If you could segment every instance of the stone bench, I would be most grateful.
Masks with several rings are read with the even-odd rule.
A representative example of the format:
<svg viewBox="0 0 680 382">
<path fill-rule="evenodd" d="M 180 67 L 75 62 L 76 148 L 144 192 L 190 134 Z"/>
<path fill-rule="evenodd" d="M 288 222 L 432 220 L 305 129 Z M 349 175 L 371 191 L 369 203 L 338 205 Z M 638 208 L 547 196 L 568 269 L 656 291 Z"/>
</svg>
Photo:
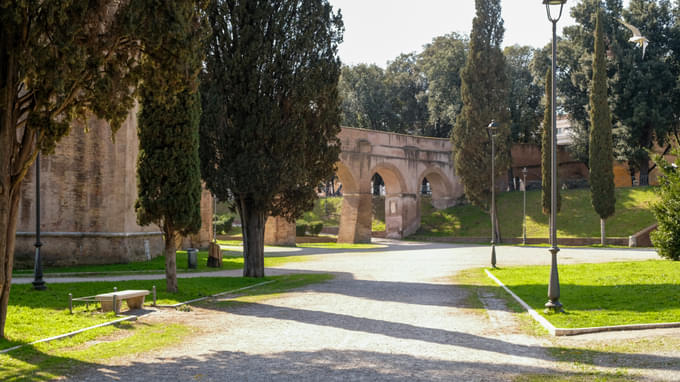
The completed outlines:
<svg viewBox="0 0 680 382">
<path fill-rule="evenodd" d="M 116 312 L 120 311 L 122 300 L 125 300 L 129 309 L 138 309 L 142 308 L 145 298 L 150 292 L 147 290 L 125 290 L 96 295 L 95 299 L 100 302 L 103 312 L 108 312 L 114 310 L 113 303 L 113 296 L 116 295 Z"/>
</svg>

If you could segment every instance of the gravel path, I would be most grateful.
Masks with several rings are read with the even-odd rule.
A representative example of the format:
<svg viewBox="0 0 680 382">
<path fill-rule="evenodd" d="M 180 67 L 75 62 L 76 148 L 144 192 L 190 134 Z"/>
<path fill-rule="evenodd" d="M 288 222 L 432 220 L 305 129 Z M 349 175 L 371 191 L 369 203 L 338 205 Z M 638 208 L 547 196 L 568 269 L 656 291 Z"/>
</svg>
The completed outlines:
<svg viewBox="0 0 680 382">
<path fill-rule="evenodd" d="M 141 320 L 168 322 L 188 319 L 200 329 L 199 334 L 176 346 L 130 357 L 111 360 L 107 365 L 94 365 L 71 378 L 78 381 L 156 381 L 179 380 L 217 381 L 482 381 L 509 380 L 519 374 L 579 373 L 575 368 L 553 360 L 546 348 L 554 346 L 553 339 L 525 335 L 518 330 L 514 315 L 508 312 L 502 300 L 492 295 L 480 297 L 488 310 L 471 309 L 466 305 L 467 289 L 450 284 L 450 276 L 461 269 L 488 265 L 489 246 L 460 246 L 443 244 L 393 243 L 386 241 L 389 247 L 378 250 L 332 254 L 309 253 L 313 261 L 289 264 L 267 273 L 322 271 L 336 273 L 335 279 L 326 283 L 311 285 L 262 302 L 242 304 L 223 309 L 206 307 L 196 308 L 191 312 L 160 311 Z M 594 249 L 564 249 L 560 254 L 561 262 L 641 260 L 656 257 L 654 251 Z M 545 248 L 497 247 L 498 265 L 547 264 L 550 256 Z M 641 368 L 669 381 L 679 377 L 680 359 L 670 355 L 633 358 L 634 362 L 649 361 Z M 604 360 L 603 368 L 614 371 L 615 363 Z M 675 366 L 658 366 L 674 362 Z"/>
</svg>

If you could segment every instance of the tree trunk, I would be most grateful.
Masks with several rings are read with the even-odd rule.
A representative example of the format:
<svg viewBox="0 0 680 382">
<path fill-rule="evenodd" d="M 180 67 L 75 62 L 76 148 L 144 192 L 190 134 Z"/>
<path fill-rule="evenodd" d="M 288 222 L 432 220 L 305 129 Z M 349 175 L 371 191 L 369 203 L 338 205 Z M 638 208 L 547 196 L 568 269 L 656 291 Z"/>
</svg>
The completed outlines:
<svg viewBox="0 0 680 382">
<path fill-rule="evenodd" d="M 601 245 L 603 245 L 604 246 L 606 242 L 605 227 L 605 222 L 606 220 L 601 218 L 600 221 L 601 240 Z"/>
<path fill-rule="evenodd" d="M 171 293 L 176 293 L 178 290 L 176 263 L 176 250 L 177 234 L 172 230 L 168 228 L 164 228 L 165 247 L 164 251 L 165 259 L 166 286 L 166 290 Z"/>
<path fill-rule="evenodd" d="M 264 241 L 265 213 L 261 211 L 255 204 L 253 198 L 246 196 L 240 196 L 238 206 L 239 213 L 241 217 L 243 238 L 243 254 L 244 258 L 243 277 L 264 277 Z"/>
<path fill-rule="evenodd" d="M 646 154 L 640 161 L 639 166 L 640 171 L 639 180 L 639 186 L 645 186 L 649 185 L 649 160 Z"/>
<path fill-rule="evenodd" d="M 11 188 L 5 181 L 11 177 L 3 175 L 0 185 L 0 236 L 0 267 L 0 338 L 5 338 L 4 330 L 5 326 L 11 286 L 15 244 L 17 214 L 19 205 L 20 183 Z"/>
</svg>

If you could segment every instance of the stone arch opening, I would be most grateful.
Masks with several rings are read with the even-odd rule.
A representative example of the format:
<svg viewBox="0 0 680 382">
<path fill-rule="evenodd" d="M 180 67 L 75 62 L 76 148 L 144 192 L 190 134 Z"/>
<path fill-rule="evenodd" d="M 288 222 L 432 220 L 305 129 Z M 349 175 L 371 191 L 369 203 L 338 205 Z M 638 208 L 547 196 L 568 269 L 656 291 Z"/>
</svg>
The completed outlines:
<svg viewBox="0 0 680 382">
<path fill-rule="evenodd" d="M 427 183 L 428 187 L 428 197 L 431 198 L 432 204 L 436 209 L 443 209 L 455 204 L 455 198 L 453 194 L 453 186 L 440 168 L 432 167 L 425 170 L 419 177 L 419 184 L 421 184 L 421 196 L 423 196 L 423 184 Z"/>
<path fill-rule="evenodd" d="M 373 168 L 370 172 L 372 179 L 377 175 L 384 181 L 384 209 L 385 236 L 389 238 L 395 238 L 399 239 L 409 234 L 413 233 L 419 224 L 419 210 L 417 207 L 417 201 L 416 190 L 412 193 L 408 193 L 408 189 L 403 175 L 400 170 L 391 164 L 381 163 Z"/>
</svg>

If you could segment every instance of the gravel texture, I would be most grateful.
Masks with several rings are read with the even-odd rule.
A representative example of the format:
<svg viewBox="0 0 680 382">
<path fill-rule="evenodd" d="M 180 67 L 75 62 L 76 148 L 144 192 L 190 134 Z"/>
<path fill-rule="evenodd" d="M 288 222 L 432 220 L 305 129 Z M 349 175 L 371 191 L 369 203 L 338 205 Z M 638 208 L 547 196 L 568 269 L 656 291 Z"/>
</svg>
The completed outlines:
<svg viewBox="0 0 680 382">
<path fill-rule="evenodd" d="M 294 272 L 332 272 L 337 276 L 329 282 L 307 286 L 264 301 L 226 306 L 204 305 L 189 312 L 159 311 L 142 318 L 141 322 L 185 322 L 198 327 L 198 334 L 175 346 L 130 357 L 117 358 L 89 366 L 69 378 L 76 381 L 404 381 L 503 381 L 524 374 L 554 374 L 586 376 L 590 369 L 612 372 L 623 367 L 631 374 L 650 380 L 680 380 L 680 358 L 673 354 L 596 353 L 593 361 L 584 367 L 554 360 L 549 349 L 556 346 L 576 346 L 580 340 L 530 336 L 518 328 L 517 315 L 508 312 L 503 300 L 492 294 L 479 295 L 486 309 L 473 309 L 468 304 L 468 289 L 451 284 L 450 276 L 463 269 L 488 265 L 490 247 L 394 242 L 385 241 L 387 249 L 339 252 L 307 251 L 295 253 L 312 255 L 314 260 L 266 270 L 268 274 Z M 656 258 L 656 253 L 647 250 L 565 249 L 560 253 L 560 262 L 624 261 Z M 498 266 L 549 263 L 549 254 L 546 248 L 497 247 Z M 613 334 L 606 333 L 601 337 L 584 337 L 583 341 L 599 341 Z M 678 329 L 664 334 L 679 339 Z"/>
</svg>

